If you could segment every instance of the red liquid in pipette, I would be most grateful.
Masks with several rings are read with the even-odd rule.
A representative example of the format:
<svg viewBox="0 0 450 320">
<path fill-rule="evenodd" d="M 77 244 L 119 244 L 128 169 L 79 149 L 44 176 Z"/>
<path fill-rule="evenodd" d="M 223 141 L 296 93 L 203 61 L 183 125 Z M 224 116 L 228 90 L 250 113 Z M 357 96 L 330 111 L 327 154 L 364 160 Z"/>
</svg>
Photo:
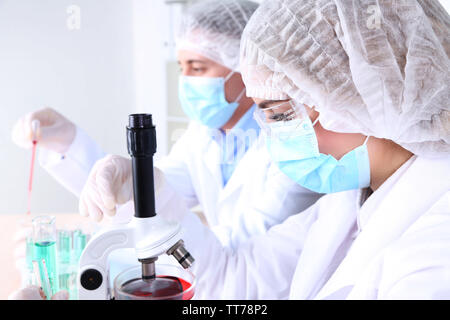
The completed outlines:
<svg viewBox="0 0 450 320">
<path fill-rule="evenodd" d="M 34 168 L 35 156 L 37 141 L 35 140 L 33 140 L 32 155 L 31 162 L 29 179 L 28 190 L 28 198 L 27 211 L 27 215 L 30 215 L 31 213 L 31 202 L 32 188 L 33 178 Z"/>
</svg>

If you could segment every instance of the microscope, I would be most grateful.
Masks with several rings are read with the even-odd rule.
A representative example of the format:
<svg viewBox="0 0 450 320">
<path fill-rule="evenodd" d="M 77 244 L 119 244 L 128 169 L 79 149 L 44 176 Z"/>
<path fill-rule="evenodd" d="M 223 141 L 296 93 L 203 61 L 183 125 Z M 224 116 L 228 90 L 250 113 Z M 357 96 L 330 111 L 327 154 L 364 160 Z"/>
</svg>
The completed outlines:
<svg viewBox="0 0 450 320">
<path fill-rule="evenodd" d="M 185 249 L 181 234 L 181 227 L 179 223 L 166 221 L 155 213 L 155 200 L 153 166 L 153 156 L 156 151 L 156 133 L 151 114 L 131 114 L 129 118 L 129 124 L 127 128 L 127 142 L 128 152 L 132 159 L 133 190 L 135 214 L 129 224 L 109 226 L 96 233 L 87 244 L 80 258 L 77 282 L 78 288 L 78 298 L 82 300 L 97 299 L 95 300 L 111 299 L 111 292 L 107 258 L 112 251 L 124 248 L 135 248 L 136 257 L 142 266 L 142 281 L 149 281 L 155 278 L 155 262 L 160 255 L 165 254 L 172 255 L 184 269 L 189 268 L 194 260 L 190 253 Z"/>
</svg>

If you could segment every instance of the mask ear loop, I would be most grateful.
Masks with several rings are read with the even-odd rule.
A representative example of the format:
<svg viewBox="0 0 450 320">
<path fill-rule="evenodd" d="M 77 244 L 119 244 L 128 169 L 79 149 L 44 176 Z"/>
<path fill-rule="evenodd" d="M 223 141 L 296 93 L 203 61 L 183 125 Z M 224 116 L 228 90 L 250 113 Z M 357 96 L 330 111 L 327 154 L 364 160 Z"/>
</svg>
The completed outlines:
<svg viewBox="0 0 450 320">
<path fill-rule="evenodd" d="M 245 85 L 243 89 L 241 92 L 238 96 L 234 101 L 235 102 L 239 102 L 242 98 L 245 93 L 246 93 L 246 90 Z M 224 83 L 226 83 L 232 76 L 232 75 L 236 72 L 232 71 L 224 78 Z"/>
<path fill-rule="evenodd" d="M 232 76 L 232 75 L 236 72 L 232 71 L 224 78 L 224 83 L 226 83 Z"/>
<path fill-rule="evenodd" d="M 236 98 L 234 102 L 239 102 L 242 98 L 245 93 L 246 93 L 246 90 L 245 85 L 243 89 L 241 92 L 237 98 Z"/>
<path fill-rule="evenodd" d="M 314 127 L 317 123 L 319 121 L 319 117 L 317 117 L 315 121 L 312 123 L 312 127 Z"/>
<path fill-rule="evenodd" d="M 370 137 L 371 136 L 367 136 L 363 144 L 363 146 L 366 145 Z"/>
</svg>

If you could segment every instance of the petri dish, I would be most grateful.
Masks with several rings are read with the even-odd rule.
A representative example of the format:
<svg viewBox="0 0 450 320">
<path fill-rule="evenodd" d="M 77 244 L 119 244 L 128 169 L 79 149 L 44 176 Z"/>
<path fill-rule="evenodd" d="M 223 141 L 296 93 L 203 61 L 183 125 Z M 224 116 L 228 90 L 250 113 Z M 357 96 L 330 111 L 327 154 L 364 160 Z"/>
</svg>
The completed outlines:
<svg viewBox="0 0 450 320">
<path fill-rule="evenodd" d="M 190 271 L 174 265 L 159 264 L 155 264 L 156 278 L 151 280 L 143 281 L 141 266 L 136 266 L 128 269 L 119 274 L 114 281 L 114 298 L 117 300 L 191 300 L 194 295 L 196 282 L 195 277 Z"/>
</svg>

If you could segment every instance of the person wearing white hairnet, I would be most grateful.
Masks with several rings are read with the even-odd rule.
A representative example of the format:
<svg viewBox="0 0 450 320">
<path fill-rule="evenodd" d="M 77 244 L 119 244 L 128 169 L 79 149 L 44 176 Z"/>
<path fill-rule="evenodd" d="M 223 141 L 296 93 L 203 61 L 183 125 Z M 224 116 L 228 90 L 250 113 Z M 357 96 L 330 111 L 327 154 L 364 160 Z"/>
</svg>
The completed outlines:
<svg viewBox="0 0 450 320">
<path fill-rule="evenodd" d="M 245 87 L 239 69 L 239 49 L 241 36 L 246 23 L 257 7 L 256 3 L 244 0 L 210 0 L 198 2 L 188 7 L 183 14 L 176 37 L 177 52 L 182 74 L 179 84 L 181 105 L 186 113 L 192 120 L 187 131 L 176 143 L 168 156 L 155 164 L 164 173 L 164 177 L 189 208 L 199 204 L 208 224 L 225 245 L 234 247 L 242 241 L 254 235 L 264 233 L 270 226 L 282 222 L 289 216 L 312 205 L 321 195 L 298 186 L 281 172 L 271 161 L 253 114 L 256 107 L 252 99 L 245 96 Z M 130 160 L 117 156 L 105 156 L 96 144 L 78 127 L 50 108 L 29 115 L 19 122 L 14 131 L 15 140 L 21 145 L 30 145 L 30 125 L 32 120 L 41 120 L 41 148 L 47 148 L 40 156 L 40 162 L 57 180 L 80 197 L 80 212 L 99 221 L 105 215 L 115 215 L 116 206 L 131 200 L 132 194 Z M 182 215 L 184 211 L 177 212 L 177 201 L 164 201 L 170 205 L 158 210 L 161 200 L 157 197 L 157 212 L 170 211 L 170 215 Z"/>
<path fill-rule="evenodd" d="M 183 219 L 185 245 L 196 260 L 191 269 L 197 277 L 196 296 L 200 298 L 223 299 L 450 299 L 450 223 L 450 17 L 436 0 L 372 1 L 323 0 L 267 0 L 260 5 L 245 29 L 241 46 L 241 68 L 248 93 L 260 105 L 255 117 L 266 134 L 268 152 L 283 172 L 298 184 L 313 191 L 328 193 L 311 207 L 273 227 L 265 234 L 254 237 L 234 248 L 224 247 L 212 232 L 203 226 L 194 214 L 186 214 Z"/>
</svg>

